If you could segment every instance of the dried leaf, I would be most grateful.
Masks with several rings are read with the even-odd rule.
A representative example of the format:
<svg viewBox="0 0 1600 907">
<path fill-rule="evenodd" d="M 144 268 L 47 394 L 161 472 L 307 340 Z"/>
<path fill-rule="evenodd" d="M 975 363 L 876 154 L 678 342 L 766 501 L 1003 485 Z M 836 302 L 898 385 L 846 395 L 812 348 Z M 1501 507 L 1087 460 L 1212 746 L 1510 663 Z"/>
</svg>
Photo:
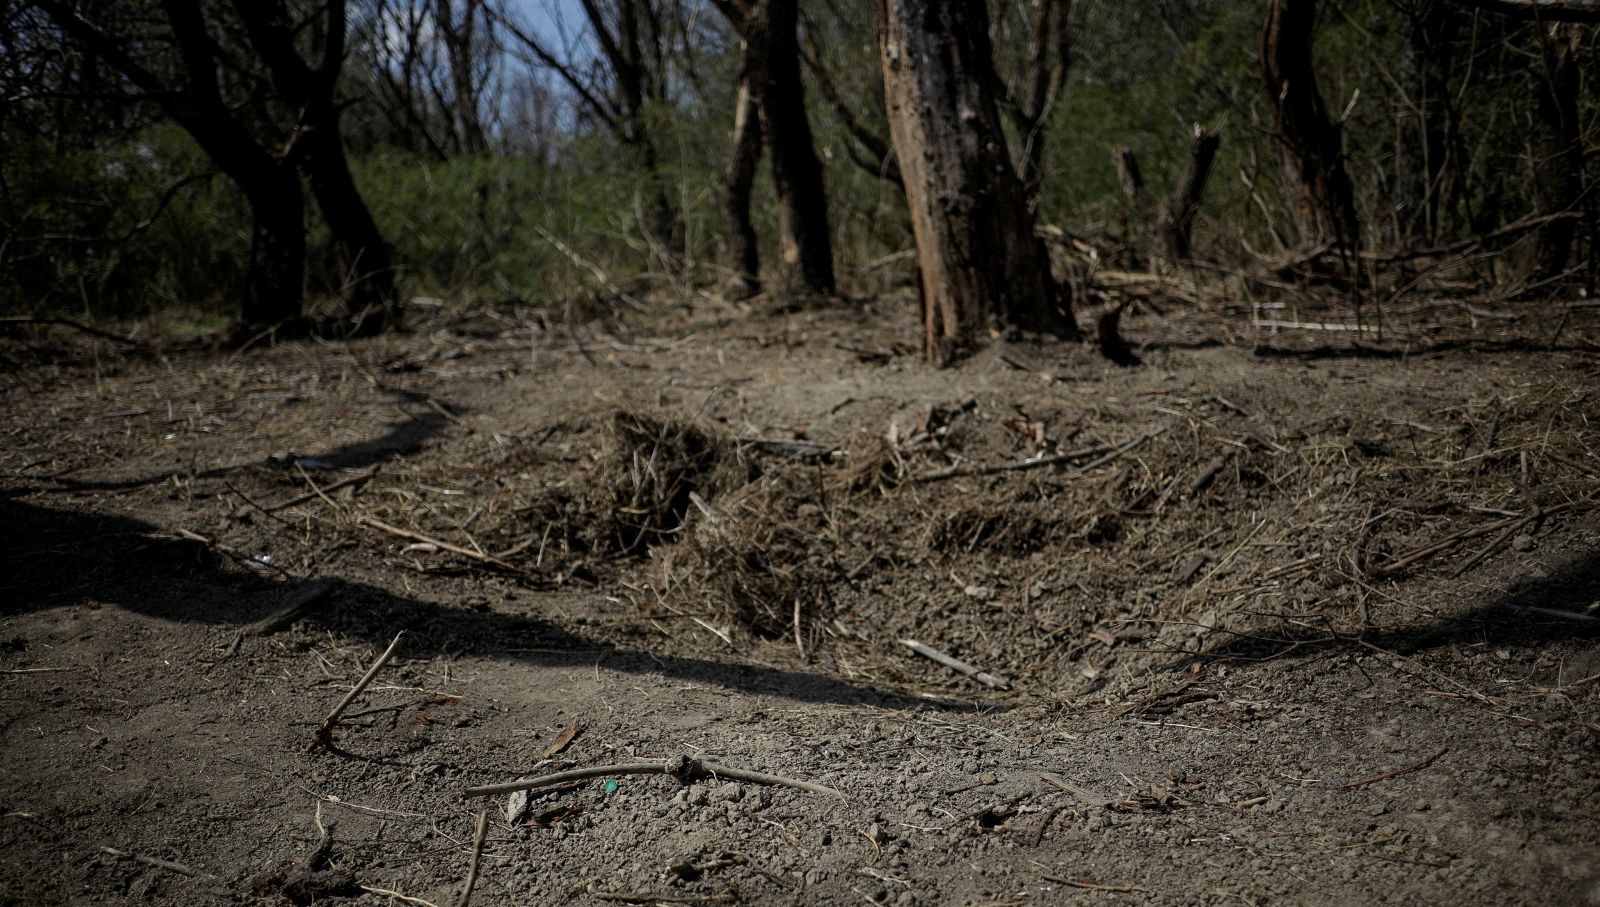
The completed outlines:
<svg viewBox="0 0 1600 907">
<path fill-rule="evenodd" d="M 547 759 L 561 752 L 569 746 L 581 730 L 582 724 L 582 716 L 577 716 L 548 744 L 541 754 L 541 759 Z"/>
</svg>

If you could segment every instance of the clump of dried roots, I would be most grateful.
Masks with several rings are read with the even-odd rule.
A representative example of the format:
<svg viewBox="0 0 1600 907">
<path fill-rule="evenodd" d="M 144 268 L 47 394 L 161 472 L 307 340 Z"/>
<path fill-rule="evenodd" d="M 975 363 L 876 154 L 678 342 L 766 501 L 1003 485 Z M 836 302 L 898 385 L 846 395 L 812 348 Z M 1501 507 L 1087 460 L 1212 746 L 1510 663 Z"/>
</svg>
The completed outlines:
<svg viewBox="0 0 1600 907">
<path fill-rule="evenodd" d="M 622 553 L 640 553 L 658 545 L 677 541 L 696 496 L 706 501 L 745 484 L 752 474 L 733 437 L 684 418 L 619 410 L 611 419 L 601 460 L 609 518 L 600 545 Z"/>
<path fill-rule="evenodd" d="M 679 545 L 653 549 L 654 574 L 650 584 L 662 602 L 672 608 L 704 616 L 719 626 L 736 628 L 762 638 L 809 635 L 808 628 L 830 611 L 829 583 L 837 576 L 833 546 L 827 543 L 827 516 L 819 487 L 809 470 L 797 469 L 766 476 L 693 512 Z"/>
</svg>

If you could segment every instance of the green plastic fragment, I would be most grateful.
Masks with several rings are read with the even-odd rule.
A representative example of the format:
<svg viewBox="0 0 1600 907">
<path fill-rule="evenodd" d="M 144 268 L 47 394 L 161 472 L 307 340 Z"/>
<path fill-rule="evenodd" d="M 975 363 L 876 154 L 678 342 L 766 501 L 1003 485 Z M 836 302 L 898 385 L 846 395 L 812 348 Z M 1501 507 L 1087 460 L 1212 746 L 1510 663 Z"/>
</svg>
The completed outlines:
<svg viewBox="0 0 1600 907">
<path fill-rule="evenodd" d="M 608 795 L 613 794 L 619 789 L 619 782 L 614 779 L 606 779 L 603 786 L 604 792 Z"/>
</svg>

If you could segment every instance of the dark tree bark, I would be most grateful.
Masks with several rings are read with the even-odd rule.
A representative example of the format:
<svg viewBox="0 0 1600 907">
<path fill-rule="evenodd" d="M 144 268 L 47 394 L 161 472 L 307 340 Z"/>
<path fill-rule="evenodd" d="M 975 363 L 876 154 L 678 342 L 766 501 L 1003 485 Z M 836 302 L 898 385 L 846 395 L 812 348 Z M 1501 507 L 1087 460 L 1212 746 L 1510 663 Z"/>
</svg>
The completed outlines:
<svg viewBox="0 0 1600 907">
<path fill-rule="evenodd" d="M 1079 335 L 1066 298 L 1052 283 L 1043 246 L 1035 236 L 1024 187 L 1013 169 L 993 89 L 993 62 L 984 0 L 878 0 L 876 10 L 888 121 L 904 183 L 917 246 L 925 352 L 939 366 L 978 345 L 991 328 L 1015 328 L 1075 338 Z"/>
<path fill-rule="evenodd" d="M 1456 5 L 1448 0 L 1412 0 L 1395 4 L 1406 21 L 1406 43 L 1398 68 L 1399 94 L 1396 113 L 1395 194 L 1394 203 L 1396 242 L 1403 246 L 1434 242 L 1439 235 L 1442 204 L 1450 190 L 1447 182 L 1454 114 L 1450 86 L 1456 35 L 1461 21 Z"/>
<path fill-rule="evenodd" d="M 181 81 L 164 79 L 134 57 L 127 43 L 96 25 L 63 0 L 34 0 L 71 39 L 84 43 L 154 102 L 195 140 L 211 161 L 240 189 L 252 211 L 251 250 L 241 311 L 241 334 L 296 321 L 301 317 L 304 293 L 305 235 L 303 191 L 292 161 L 262 145 L 235 109 L 224 102 L 219 84 L 217 52 L 197 0 L 163 0 L 161 5 L 170 26 L 183 77 Z"/>
<path fill-rule="evenodd" d="M 736 97 L 732 149 L 724 180 L 724 218 L 729 266 L 732 272 L 730 287 L 737 298 L 747 298 L 760 292 L 761 284 L 759 273 L 760 258 L 757 238 L 750 216 L 751 197 L 762 148 L 762 136 L 759 107 L 755 84 L 763 78 L 759 71 L 764 57 L 759 48 L 747 40 L 742 51 L 740 81 Z"/>
<path fill-rule="evenodd" d="M 1112 155 L 1117 174 L 1119 186 L 1125 200 L 1136 215 L 1142 216 L 1148 206 L 1148 198 L 1145 184 L 1136 154 L 1132 149 L 1126 146 L 1119 145 L 1112 148 Z"/>
<path fill-rule="evenodd" d="M 1190 259 L 1192 252 L 1192 235 L 1193 223 L 1201 203 L 1221 141 L 1219 135 L 1203 125 L 1195 124 L 1187 165 L 1162 216 L 1160 230 L 1162 245 L 1169 260 L 1176 262 Z"/>
<path fill-rule="evenodd" d="M 265 328 L 297 321 L 302 313 L 306 251 L 306 229 L 303 191 L 298 174 L 286 165 L 267 173 L 232 177 L 243 191 L 251 212 L 251 248 L 246 293 L 241 305 L 240 335 L 253 333 Z"/>
<path fill-rule="evenodd" d="M 1583 194 L 1584 149 L 1580 126 L 1578 97 L 1580 88 L 1579 59 L 1583 41 L 1583 26 L 1558 22 L 1540 29 L 1542 71 L 1536 83 L 1536 128 L 1532 144 L 1536 214 L 1547 216 L 1572 211 Z M 1558 276 L 1566 268 L 1577 229 L 1577 219 L 1558 216 L 1543 225 L 1536 236 L 1530 277 L 1538 281 Z"/>
<path fill-rule="evenodd" d="M 343 64 L 347 21 L 344 0 L 332 0 L 322 7 L 320 59 L 313 66 L 303 59 L 295 44 L 296 26 L 286 19 L 280 6 L 251 0 L 234 0 L 234 7 L 243 22 L 248 42 L 268 68 L 274 90 L 282 101 L 300 109 L 288 157 L 303 170 L 338 251 L 345 282 L 345 302 L 354 335 L 371 335 L 398 321 L 400 312 L 394 281 L 394 266 L 389 248 L 350 173 L 340 129 L 340 110 L 334 94 Z"/>
<path fill-rule="evenodd" d="M 1268 0 L 1262 36 L 1261 57 L 1266 88 L 1275 111 L 1276 137 L 1284 155 L 1286 173 L 1296 193 L 1294 208 L 1300 240 L 1311 244 L 1329 237 L 1351 252 L 1359 247 L 1359 226 L 1351 183 L 1346 167 L 1341 126 L 1331 119 L 1317 85 L 1312 53 L 1317 0 Z"/>
<path fill-rule="evenodd" d="M 759 149 L 751 150 L 752 132 L 762 136 L 769 151 L 778 206 L 780 259 L 778 284 L 785 292 L 796 290 L 832 294 L 836 288 L 832 264 L 831 233 L 821 164 L 815 153 L 802 84 L 796 0 L 717 0 L 716 5 L 746 40 L 746 51 L 742 59 L 740 109 L 735 116 L 744 116 L 748 104 L 759 113 L 759 127 L 736 119 L 734 156 L 728 174 L 729 203 L 748 207 L 748 186 L 734 183 L 752 176 Z M 753 238 L 742 233 L 749 228 L 747 210 L 741 219 L 731 206 L 726 212 L 730 248 L 737 254 L 754 256 Z"/>
<path fill-rule="evenodd" d="M 659 65 L 652 67 L 647 56 L 640 16 L 648 0 L 622 0 L 617 5 L 617 26 L 614 34 L 609 30 L 595 0 L 581 0 L 615 77 L 623 144 L 638 155 L 647 183 L 647 228 L 657 247 L 675 252 L 681 245 L 682 233 L 679 215 L 669 196 L 655 134 L 649 127 L 647 103 L 661 99 L 656 83 L 664 76 Z"/>
<path fill-rule="evenodd" d="M 345 306 L 350 318 L 349 330 L 355 336 L 367 336 L 400 324 L 402 311 L 394 280 L 395 268 L 391 251 L 352 177 L 338 130 L 337 111 L 327 113 L 322 126 L 306 134 L 302 163 L 313 196 L 334 240 L 343 274 Z"/>
<path fill-rule="evenodd" d="M 1022 146 L 1017 159 L 1017 171 L 1032 210 L 1036 210 L 1042 186 L 1046 120 L 1066 79 L 1071 56 L 1073 0 L 1032 0 L 1027 54 L 1028 62 L 1022 95 L 1007 106 L 1013 117 Z"/>
<path fill-rule="evenodd" d="M 761 126 L 770 150 L 774 183 L 779 201 L 780 284 L 786 289 L 801 289 L 831 295 L 836 288 L 832 262 L 831 237 L 821 163 L 816 156 L 804 98 L 797 33 L 797 0 L 758 0 L 755 16 L 766 19 L 765 83 L 760 96 Z"/>
<path fill-rule="evenodd" d="M 483 123 L 481 82 L 478 76 L 481 30 L 489 25 L 483 14 L 483 0 L 435 0 L 433 17 L 438 38 L 445 51 L 451 88 L 451 105 L 443 113 L 451 119 L 457 148 L 464 154 L 480 154 L 488 149 L 488 135 Z"/>
</svg>

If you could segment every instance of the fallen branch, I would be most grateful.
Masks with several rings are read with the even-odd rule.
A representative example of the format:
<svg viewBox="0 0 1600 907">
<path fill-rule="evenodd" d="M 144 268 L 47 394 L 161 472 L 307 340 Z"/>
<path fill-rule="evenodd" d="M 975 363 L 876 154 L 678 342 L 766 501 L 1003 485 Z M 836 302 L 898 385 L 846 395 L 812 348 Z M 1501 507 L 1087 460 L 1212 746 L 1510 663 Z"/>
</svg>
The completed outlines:
<svg viewBox="0 0 1600 907">
<path fill-rule="evenodd" d="M 359 523 L 392 535 L 433 546 L 439 549 L 483 563 L 532 579 L 533 575 L 522 569 L 493 555 L 486 554 L 467 548 L 418 532 L 397 527 L 375 517 L 363 516 L 357 519 Z"/>
<path fill-rule="evenodd" d="M 1399 768 L 1356 781 L 1349 782 L 1341 787 L 1345 790 L 1354 790 L 1375 783 L 1394 778 L 1426 768 L 1448 752 L 1448 747 L 1418 762 Z"/>
<path fill-rule="evenodd" d="M 1041 877 L 1050 882 L 1078 889 L 1115 893 L 1148 893 L 1150 889 L 1139 886 L 1126 886 L 1102 884 L 1084 880 L 1073 880 L 1047 875 Z"/>
<path fill-rule="evenodd" d="M 326 582 L 318 582 L 312 584 L 291 598 L 287 605 L 264 618 L 246 626 L 239 631 L 240 637 L 258 637 L 271 635 L 288 628 L 307 611 L 327 597 L 333 589 L 333 584 Z"/>
<path fill-rule="evenodd" d="M 656 892 L 609 892 L 594 888 L 592 884 L 586 891 L 589 896 L 598 900 L 640 905 L 663 904 L 700 904 L 737 903 L 738 899 L 732 892 L 722 892 L 706 895 L 677 894 Z"/>
<path fill-rule="evenodd" d="M 467 798 L 495 796 L 544 787 L 567 782 L 597 779 L 618 775 L 637 775 L 666 774 L 686 785 L 706 778 L 720 778 L 768 786 L 777 786 L 845 798 L 841 792 L 819 784 L 726 766 L 710 761 L 681 756 L 676 758 L 638 763 L 615 764 L 570 770 L 532 778 L 469 788 L 462 795 Z"/>
<path fill-rule="evenodd" d="M 1600 626 L 1600 617 L 1560 609 L 1527 605 L 1505 605 L 1512 611 L 1567 620 L 1587 625 L 1595 625 Z"/>
<path fill-rule="evenodd" d="M 1097 445 L 1063 453 L 1012 463 L 971 466 L 967 465 L 955 466 L 915 476 L 912 480 L 919 483 L 938 481 L 956 477 L 989 475 L 1006 472 L 1030 470 L 1063 463 L 1098 454 L 1103 455 L 1067 474 L 1065 478 L 1075 478 L 1116 459 L 1131 450 L 1167 432 L 1171 426 L 1163 426 L 1147 434 L 1117 446 Z"/>
<path fill-rule="evenodd" d="M 487 800 L 480 805 L 476 821 L 472 854 L 462 894 L 456 907 L 469 907 L 472 895 L 480 870 L 481 859 L 489 825 Z"/>
<path fill-rule="evenodd" d="M 1108 798 L 1098 796 L 1091 792 L 1068 782 L 1049 772 L 1039 772 L 1039 779 L 1047 784 L 1071 795 L 1087 806 L 1105 806 L 1110 802 Z"/>
<path fill-rule="evenodd" d="M 1390 575 L 1434 555 L 1450 549 L 1464 541 L 1522 525 L 1536 518 L 1546 518 L 1577 509 L 1593 508 L 1597 503 L 1591 499 L 1558 505 L 1545 509 L 1535 509 L 1527 514 L 1522 514 L 1450 534 L 1437 541 L 1412 550 L 1376 567 L 1374 571 L 1380 575 Z"/>
<path fill-rule="evenodd" d="M 902 639 L 901 643 L 916 653 L 961 673 L 989 687 L 999 689 L 1009 689 L 1010 684 L 1007 680 L 983 671 L 961 660 L 912 639 Z"/>
<path fill-rule="evenodd" d="M 325 746 L 332 746 L 332 729 L 344 712 L 366 688 L 394 655 L 404 635 L 404 631 L 400 631 L 386 649 L 335 708 L 329 713 L 316 733 L 317 742 Z"/>
<path fill-rule="evenodd" d="M 191 878 L 217 878 L 209 873 L 205 873 L 182 864 L 170 861 L 124 851 L 108 846 L 101 846 L 99 851 L 114 857 L 132 860 L 153 867 L 176 873 Z"/>
<path fill-rule="evenodd" d="M 376 466 L 367 472 L 345 478 L 318 489 L 315 483 L 311 483 L 314 490 L 278 504 L 267 506 L 262 509 L 267 512 L 273 512 L 302 504 L 331 492 L 347 487 L 363 484 L 377 475 L 380 468 Z M 310 482 L 309 476 L 306 481 Z"/>
<path fill-rule="evenodd" d="M 1534 507 L 1531 512 L 1525 515 L 1521 519 L 1509 523 L 1504 529 L 1477 552 L 1458 565 L 1452 575 L 1458 578 L 1498 550 L 1522 528 L 1542 518 L 1543 514 L 1538 507 Z"/>
</svg>

